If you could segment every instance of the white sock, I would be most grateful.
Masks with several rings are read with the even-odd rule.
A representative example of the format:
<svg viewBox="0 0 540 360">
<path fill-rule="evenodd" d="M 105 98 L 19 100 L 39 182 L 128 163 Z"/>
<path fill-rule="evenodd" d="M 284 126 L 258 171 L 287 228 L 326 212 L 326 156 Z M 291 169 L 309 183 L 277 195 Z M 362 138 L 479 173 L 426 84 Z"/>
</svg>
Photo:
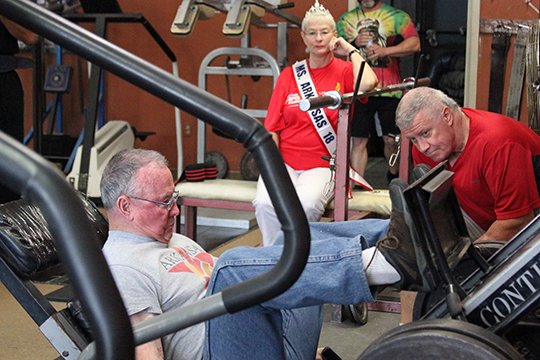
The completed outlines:
<svg viewBox="0 0 540 360">
<path fill-rule="evenodd" d="M 394 267 L 387 261 L 380 251 L 379 252 L 375 246 L 362 251 L 362 257 L 367 279 L 370 285 L 386 285 L 395 283 L 401 279 L 401 277 Z M 369 265 L 369 268 L 365 268 Z"/>
</svg>

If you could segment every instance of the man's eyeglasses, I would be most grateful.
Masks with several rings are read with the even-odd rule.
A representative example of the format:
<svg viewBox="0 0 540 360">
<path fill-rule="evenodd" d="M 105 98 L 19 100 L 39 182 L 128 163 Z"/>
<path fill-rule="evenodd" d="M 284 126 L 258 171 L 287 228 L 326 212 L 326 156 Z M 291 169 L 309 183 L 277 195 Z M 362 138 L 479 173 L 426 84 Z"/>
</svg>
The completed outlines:
<svg viewBox="0 0 540 360">
<path fill-rule="evenodd" d="M 169 211 L 170 211 L 176 202 L 179 196 L 179 195 L 178 191 L 174 191 L 170 199 L 164 202 L 165 201 L 159 201 L 151 200 L 134 196 L 129 195 L 125 195 L 133 199 L 149 202 L 154 204 L 165 208 Z"/>
</svg>

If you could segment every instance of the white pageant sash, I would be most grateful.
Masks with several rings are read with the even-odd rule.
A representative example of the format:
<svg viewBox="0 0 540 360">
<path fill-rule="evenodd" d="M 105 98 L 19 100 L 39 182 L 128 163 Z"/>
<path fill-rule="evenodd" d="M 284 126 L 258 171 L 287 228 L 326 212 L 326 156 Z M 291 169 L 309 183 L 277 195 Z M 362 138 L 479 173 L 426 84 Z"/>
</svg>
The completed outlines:
<svg viewBox="0 0 540 360">
<path fill-rule="evenodd" d="M 308 113 L 315 128 L 318 134 L 325 145 L 330 155 L 334 157 L 336 152 L 337 142 L 337 136 L 322 107 L 317 109 L 309 110 Z M 306 59 L 296 62 L 292 67 L 297 85 L 302 99 L 307 99 L 318 96 L 316 89 L 308 69 Z M 371 191 L 374 188 L 359 174 L 353 168 L 349 166 L 349 176 L 350 180 Z"/>
<path fill-rule="evenodd" d="M 323 108 L 309 110 L 308 113 L 316 130 L 331 156 L 335 155 L 336 148 L 337 136 L 328 119 Z M 297 85 L 302 99 L 307 99 L 318 96 L 313 82 L 307 66 L 307 61 L 304 59 L 293 64 L 293 69 Z"/>
</svg>

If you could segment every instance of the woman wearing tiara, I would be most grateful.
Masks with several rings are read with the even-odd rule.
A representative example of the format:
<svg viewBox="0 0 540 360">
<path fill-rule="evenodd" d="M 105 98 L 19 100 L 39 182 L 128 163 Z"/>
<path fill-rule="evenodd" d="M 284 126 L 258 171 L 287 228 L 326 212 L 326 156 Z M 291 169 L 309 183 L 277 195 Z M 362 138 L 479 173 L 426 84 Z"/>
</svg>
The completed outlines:
<svg viewBox="0 0 540 360">
<path fill-rule="evenodd" d="M 301 35 L 306 47 L 308 58 L 284 69 L 278 79 L 270 103 L 264 124 L 278 146 L 307 217 L 308 221 L 318 221 L 322 215 L 329 200 L 333 197 L 332 174 L 327 159 L 333 155 L 335 151 L 338 110 L 321 109 L 305 112 L 300 110 L 298 104 L 301 99 L 324 95 L 326 92 L 336 90 L 342 93 L 353 92 L 360 65 L 364 60 L 357 49 L 342 38 L 337 38 L 336 23 L 329 11 L 317 1 L 307 12 L 301 24 Z M 272 245 L 280 229 L 280 225 L 263 181 L 259 178 L 256 195 L 253 203 L 258 224 L 263 236 L 264 246 Z M 359 90 L 364 91 L 372 89 L 377 83 L 377 77 L 366 62 Z M 345 59 L 338 59 L 335 54 Z"/>
</svg>

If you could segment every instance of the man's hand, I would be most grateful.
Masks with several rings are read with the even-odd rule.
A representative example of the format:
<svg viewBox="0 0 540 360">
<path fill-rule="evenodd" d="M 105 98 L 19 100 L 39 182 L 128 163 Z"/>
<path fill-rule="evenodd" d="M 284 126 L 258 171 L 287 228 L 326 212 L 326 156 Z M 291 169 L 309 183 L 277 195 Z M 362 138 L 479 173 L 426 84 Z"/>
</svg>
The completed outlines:
<svg viewBox="0 0 540 360">
<path fill-rule="evenodd" d="M 504 220 L 496 220 L 484 234 L 475 241 L 475 243 L 477 242 L 493 240 L 507 241 L 511 239 L 515 235 L 526 225 L 533 220 L 534 216 L 534 212 L 532 212 L 524 216 L 516 218 Z"/>
<path fill-rule="evenodd" d="M 366 48 L 367 59 L 372 63 L 378 59 L 381 58 L 386 57 L 386 50 L 387 48 L 379 46 L 378 44 L 374 43 Z"/>
<path fill-rule="evenodd" d="M 357 36 L 354 42 L 355 44 L 358 48 L 363 47 L 367 47 L 370 42 L 373 42 L 373 35 L 368 31 L 361 31 Z"/>
</svg>

